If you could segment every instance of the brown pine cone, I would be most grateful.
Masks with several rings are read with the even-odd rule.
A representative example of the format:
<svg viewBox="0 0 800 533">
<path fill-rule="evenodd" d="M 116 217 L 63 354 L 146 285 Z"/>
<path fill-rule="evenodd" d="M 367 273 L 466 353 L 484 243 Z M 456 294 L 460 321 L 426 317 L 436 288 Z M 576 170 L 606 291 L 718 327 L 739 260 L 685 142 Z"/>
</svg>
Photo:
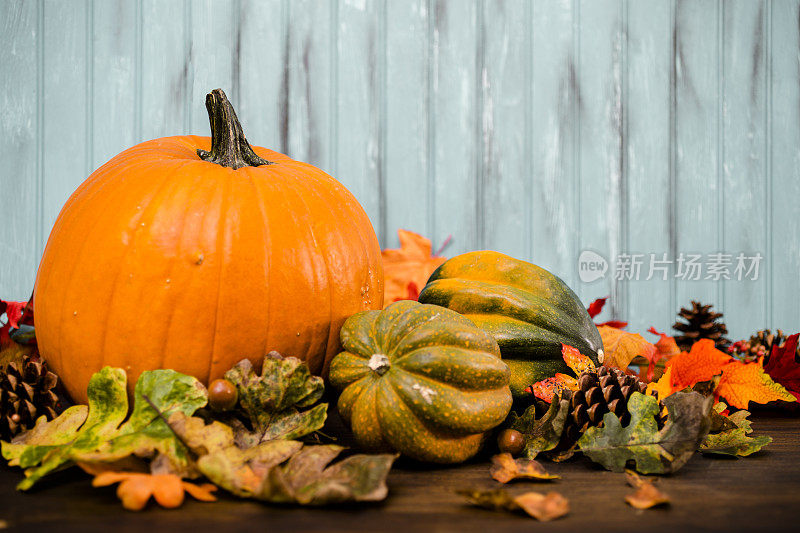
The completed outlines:
<svg viewBox="0 0 800 533">
<path fill-rule="evenodd" d="M 43 415 L 49 420 L 55 418 L 59 409 L 59 400 L 55 390 L 59 378 L 53 373 L 49 371 L 45 362 L 25 355 L 21 361 L 9 363 L 6 367 L 0 370 L 0 439 L 9 441 L 18 434 L 33 427 L 37 418 Z"/>
<path fill-rule="evenodd" d="M 620 419 L 623 426 L 630 422 L 630 414 L 627 408 L 627 401 L 634 392 L 645 393 L 647 385 L 635 376 L 626 374 L 617 368 L 601 367 L 593 371 L 589 370 L 585 371 L 578 377 L 578 390 L 572 392 L 566 391 L 570 404 L 570 409 L 559 446 L 560 449 L 570 449 L 588 428 L 594 426 L 601 427 L 603 423 L 603 418 L 606 413 L 612 412 Z"/>
<path fill-rule="evenodd" d="M 723 314 L 711 311 L 713 305 L 704 305 L 696 301 L 691 301 L 692 309 L 682 308 L 678 315 L 686 322 L 677 321 L 672 327 L 683 334 L 675 336 L 675 340 L 681 350 L 689 351 L 694 343 L 702 339 L 710 339 L 714 341 L 717 349 L 726 350 L 731 341 L 725 337 L 728 332 L 726 325 L 720 320 Z"/>
</svg>

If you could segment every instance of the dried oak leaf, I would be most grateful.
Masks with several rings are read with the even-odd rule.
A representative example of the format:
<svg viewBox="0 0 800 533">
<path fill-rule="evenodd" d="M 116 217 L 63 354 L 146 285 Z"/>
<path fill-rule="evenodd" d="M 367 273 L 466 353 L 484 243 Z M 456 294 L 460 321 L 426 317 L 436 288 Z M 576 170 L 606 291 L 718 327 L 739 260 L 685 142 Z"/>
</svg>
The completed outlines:
<svg viewBox="0 0 800 533">
<path fill-rule="evenodd" d="M 626 470 L 626 480 L 629 485 L 637 490 L 633 494 L 625 495 L 625 500 L 628 504 L 637 509 L 648 509 L 656 506 L 668 504 L 671 498 L 657 488 L 652 480 L 645 480 L 633 471 Z"/>
<path fill-rule="evenodd" d="M 187 448 L 178 440 L 163 418 L 177 412 L 190 415 L 207 402 L 206 389 L 194 378 L 168 369 L 143 372 L 135 386 L 133 411 L 128 418 L 128 399 L 126 389 L 126 372 L 121 369 L 106 367 L 91 377 L 88 387 L 88 407 L 80 405 L 69 408 L 58 417 L 48 422 L 45 417 L 40 417 L 31 430 L 18 436 L 10 443 L 2 442 L 2 456 L 12 465 L 25 469 L 25 479 L 16 486 L 20 490 L 27 490 L 45 475 L 71 462 L 96 463 L 114 463 L 129 456 L 147 457 L 164 456 L 170 462 L 172 472 L 189 475 L 193 470 Z"/>
<path fill-rule="evenodd" d="M 627 332 L 617 328 L 602 325 L 597 328 L 602 338 L 604 354 L 604 366 L 612 366 L 624 370 L 628 367 L 631 362 L 635 357 L 640 356 L 648 360 L 653 359 L 657 353 L 656 347 L 644 339 L 641 335 Z"/>
<path fill-rule="evenodd" d="M 559 479 L 560 476 L 548 473 L 541 464 L 534 460 L 521 458 L 516 460 L 508 453 L 503 453 L 495 455 L 491 459 L 492 465 L 490 472 L 492 478 L 501 483 L 507 483 L 512 480 L 521 479 L 548 480 Z"/>
<path fill-rule="evenodd" d="M 479 489 L 458 489 L 457 493 L 465 497 L 473 505 L 491 510 L 515 512 L 520 510 L 540 521 L 549 521 L 566 515 L 569 511 L 569 501 L 559 493 L 551 492 L 544 494 L 530 492 L 515 496 L 502 489 L 483 490 Z"/>
<path fill-rule="evenodd" d="M 726 416 L 727 406 L 721 402 L 714 405 L 712 416 L 712 430 L 701 445 L 700 450 L 703 454 L 732 456 L 734 457 L 747 456 L 758 451 L 771 442 L 771 437 L 767 436 L 750 437 L 749 435 L 752 431 L 751 423 L 748 417 L 750 413 L 745 410 L 740 410 Z"/>
<path fill-rule="evenodd" d="M 430 276 L 447 258 L 432 255 L 432 245 L 430 240 L 420 235 L 410 231 L 399 229 L 398 234 L 401 247 L 397 249 L 387 249 L 382 251 L 384 274 L 384 306 L 392 303 L 397 300 L 406 299 L 409 291 L 409 287 L 412 282 L 418 288 L 425 286 Z"/>
<path fill-rule="evenodd" d="M 275 439 L 297 439 L 321 429 L 327 417 L 327 403 L 318 403 L 324 392 L 323 378 L 312 375 L 305 363 L 294 357 L 284 357 L 273 351 L 264 358 L 260 377 L 254 370 L 249 360 L 243 360 L 225 373 L 224 377 L 236 386 L 240 405 L 247 418 L 247 427 L 234 419 L 228 420 L 236 431 L 236 442 L 240 447 L 247 448 L 262 442 Z"/>
<path fill-rule="evenodd" d="M 553 399 L 547 412 L 537 420 L 535 414 L 535 406 L 531 405 L 519 416 L 512 414 L 509 427 L 523 434 L 525 441 L 523 456 L 532 461 L 539 453 L 554 449 L 560 441 L 568 414 L 570 410 L 569 401 L 558 395 Z"/>
<path fill-rule="evenodd" d="M 240 497 L 257 499 L 275 503 L 294 503 L 312 505 L 321 505 L 346 501 L 376 501 L 385 498 L 387 491 L 385 480 L 396 455 L 353 455 L 335 464 L 329 465 L 344 449 L 338 446 L 305 446 L 302 442 L 280 438 L 260 442 L 249 448 L 241 448 L 237 445 L 233 429 L 225 424 L 215 421 L 207 425 L 202 419 L 175 413 L 169 419 L 170 426 L 197 457 L 197 469 L 216 485 Z"/>
<path fill-rule="evenodd" d="M 634 392 L 628 400 L 628 409 L 632 419 L 625 428 L 613 413 L 605 413 L 602 427 L 591 427 L 580 437 L 578 444 L 580 451 L 592 460 L 613 471 L 622 472 L 630 462 L 634 464 L 637 471 L 646 474 L 674 472 L 684 465 L 697 449 L 709 431 L 711 423 L 710 415 L 712 400 L 694 392 L 681 392 L 673 394 L 663 401 L 668 411 L 668 417 L 663 428 L 659 430 L 656 418 L 659 412 L 659 402 L 653 397 Z"/>
<path fill-rule="evenodd" d="M 196 499 L 205 502 L 217 501 L 212 492 L 218 488 L 211 484 L 196 485 L 182 480 L 179 476 L 172 474 L 153 474 L 133 472 L 121 472 L 107 471 L 99 474 L 92 481 L 93 487 L 101 487 L 119 483 L 117 494 L 124 508 L 133 511 L 143 510 L 151 496 L 164 508 L 175 508 L 181 506 L 184 500 L 184 492 L 188 493 Z"/>
<path fill-rule="evenodd" d="M 783 345 L 779 346 L 773 346 L 771 354 L 764 368 L 765 372 L 776 382 L 785 387 L 787 391 L 800 401 L 800 364 L 796 361 L 795 354 L 797 350 L 799 334 L 796 333 L 787 338 Z"/>
</svg>

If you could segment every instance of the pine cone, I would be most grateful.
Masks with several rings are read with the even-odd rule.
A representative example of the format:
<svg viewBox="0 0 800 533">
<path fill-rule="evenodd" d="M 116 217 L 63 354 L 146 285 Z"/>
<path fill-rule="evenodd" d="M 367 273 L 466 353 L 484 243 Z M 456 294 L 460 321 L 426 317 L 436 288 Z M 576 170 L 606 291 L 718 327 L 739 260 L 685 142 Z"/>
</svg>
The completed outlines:
<svg viewBox="0 0 800 533">
<path fill-rule="evenodd" d="M 630 414 L 627 408 L 627 402 L 633 392 L 645 393 L 647 385 L 635 376 L 626 374 L 618 368 L 602 367 L 595 370 L 584 371 L 578 378 L 578 390 L 572 392 L 568 398 L 570 402 L 570 409 L 559 446 L 560 449 L 570 449 L 584 432 L 590 427 L 601 427 L 603 423 L 603 418 L 606 413 L 612 412 L 620 419 L 623 426 L 630 422 Z M 571 391 L 565 391 L 569 395 Z"/>
<path fill-rule="evenodd" d="M 724 314 L 711 311 L 712 305 L 703 305 L 699 302 L 692 301 L 692 309 L 682 308 L 678 315 L 687 322 L 677 321 L 672 327 L 683 334 L 675 337 L 676 342 L 681 350 L 689 351 L 694 343 L 702 339 L 710 339 L 714 341 L 717 349 L 726 350 L 731 341 L 725 337 L 728 332 L 725 324 L 720 319 Z"/>
<path fill-rule="evenodd" d="M 55 390 L 58 380 L 57 375 L 49 371 L 45 362 L 40 360 L 35 360 L 26 354 L 21 361 L 11 362 L 4 368 L 0 370 L 0 439 L 9 441 L 18 434 L 33 427 L 37 417 L 45 415 L 49 421 L 56 417 L 59 406 L 59 400 Z"/>
</svg>

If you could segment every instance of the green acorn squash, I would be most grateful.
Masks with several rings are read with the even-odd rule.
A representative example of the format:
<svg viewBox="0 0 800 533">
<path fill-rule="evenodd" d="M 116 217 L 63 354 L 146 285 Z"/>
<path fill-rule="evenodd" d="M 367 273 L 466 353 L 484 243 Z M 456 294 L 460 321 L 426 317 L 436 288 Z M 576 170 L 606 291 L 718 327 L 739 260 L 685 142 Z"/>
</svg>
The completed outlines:
<svg viewBox="0 0 800 533">
<path fill-rule="evenodd" d="M 491 334 L 499 344 L 503 358 L 511 370 L 511 390 L 515 397 L 523 396 L 525 387 L 560 372 L 571 373 L 561 357 L 561 343 L 572 345 L 599 365 L 603 359 L 602 340 L 596 327 L 578 297 L 560 278 L 537 266 L 494 251 L 480 251 L 463 254 L 446 261 L 431 275 L 419 298 L 422 303 L 444 306 L 464 315 L 477 325 Z"/>
<path fill-rule="evenodd" d="M 335 356 L 330 366 L 329 379 L 333 387 L 342 391 L 337 404 L 340 414 L 351 427 L 357 443 L 367 451 L 396 451 L 417 460 L 439 463 L 454 463 L 466 460 L 479 450 L 488 432 L 504 420 L 512 404 L 508 366 L 501 360 L 499 348 L 493 338 L 461 315 L 440 306 L 424 305 L 411 301 L 399 301 L 380 311 L 366 311 L 357 313 L 346 320 L 340 332 L 340 339 L 345 351 Z"/>
</svg>

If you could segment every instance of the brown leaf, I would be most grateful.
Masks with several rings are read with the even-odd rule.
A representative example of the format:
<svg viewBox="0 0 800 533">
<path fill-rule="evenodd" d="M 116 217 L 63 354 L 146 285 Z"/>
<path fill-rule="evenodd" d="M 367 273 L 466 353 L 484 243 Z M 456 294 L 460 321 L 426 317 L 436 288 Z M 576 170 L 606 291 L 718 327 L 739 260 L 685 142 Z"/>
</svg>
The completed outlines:
<svg viewBox="0 0 800 533">
<path fill-rule="evenodd" d="M 502 453 L 491 457 L 492 465 L 490 472 L 492 477 L 500 483 L 505 483 L 517 479 L 525 479 L 548 480 L 558 479 L 561 476 L 550 474 L 543 468 L 541 464 L 534 460 L 524 459 L 515 459 L 508 453 Z"/>
<path fill-rule="evenodd" d="M 521 510 L 540 521 L 549 521 L 565 515 L 569 512 L 569 501 L 559 493 L 551 492 L 544 494 L 533 492 L 524 493 L 518 496 L 513 496 L 507 491 L 503 489 L 458 489 L 457 493 L 466 497 L 472 505 L 498 511 L 505 511 L 512 512 Z"/>
<path fill-rule="evenodd" d="M 566 515 L 569 511 L 569 502 L 564 496 L 559 493 L 551 491 L 544 495 L 540 493 L 532 492 L 526 493 L 516 497 L 512 500 L 529 515 L 540 521 L 549 521 Z"/>
<path fill-rule="evenodd" d="M 117 495 L 126 509 L 134 511 L 143 510 L 151 496 L 155 499 L 158 504 L 166 508 L 177 508 L 184 502 L 184 491 L 201 501 L 210 502 L 217 500 L 211 493 L 216 490 L 215 486 L 210 484 L 196 485 L 182 481 L 180 477 L 172 474 L 151 474 L 136 472 L 125 472 L 105 471 L 97 475 L 92 482 L 93 487 L 100 487 L 120 483 L 117 489 Z"/>
<path fill-rule="evenodd" d="M 670 503 L 669 497 L 655 486 L 652 480 L 642 478 L 636 473 L 630 470 L 626 470 L 626 480 L 629 485 L 637 489 L 633 494 L 626 495 L 625 499 L 628 504 L 637 509 L 647 509 L 652 507 Z"/>
</svg>

